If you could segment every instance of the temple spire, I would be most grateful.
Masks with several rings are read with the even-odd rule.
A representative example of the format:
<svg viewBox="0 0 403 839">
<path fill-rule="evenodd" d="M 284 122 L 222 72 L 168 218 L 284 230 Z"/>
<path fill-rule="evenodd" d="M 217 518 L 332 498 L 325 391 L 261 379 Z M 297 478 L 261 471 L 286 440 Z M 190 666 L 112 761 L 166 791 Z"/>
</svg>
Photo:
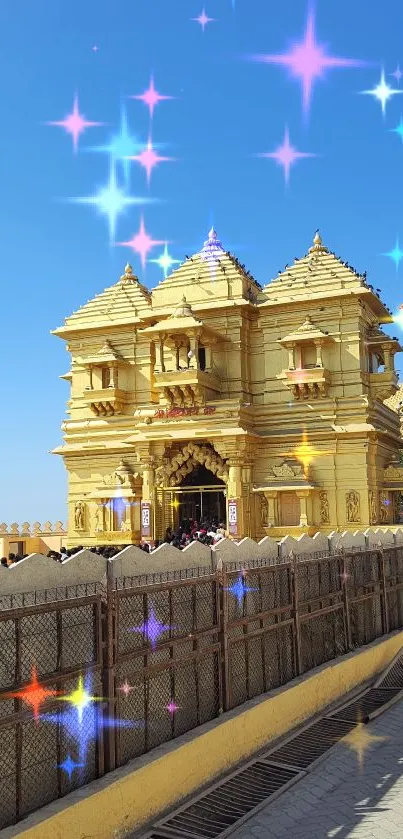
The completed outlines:
<svg viewBox="0 0 403 839">
<path fill-rule="evenodd" d="M 124 270 L 124 274 L 120 277 L 120 282 L 124 282 L 129 283 L 138 281 L 138 279 L 133 273 L 133 269 L 130 263 L 127 263 Z"/>
<path fill-rule="evenodd" d="M 204 258 L 211 256 L 215 256 L 225 252 L 222 243 L 218 238 L 217 233 L 213 226 L 209 231 L 207 240 L 204 243 L 201 253 Z"/>
</svg>

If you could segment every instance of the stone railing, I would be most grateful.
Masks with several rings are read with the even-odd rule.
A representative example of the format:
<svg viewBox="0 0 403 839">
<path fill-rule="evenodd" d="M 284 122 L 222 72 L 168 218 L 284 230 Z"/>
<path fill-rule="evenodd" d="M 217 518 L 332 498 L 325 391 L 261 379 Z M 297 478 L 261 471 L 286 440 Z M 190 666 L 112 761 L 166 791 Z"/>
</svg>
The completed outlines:
<svg viewBox="0 0 403 839">
<path fill-rule="evenodd" d="M 225 538 L 213 548 L 198 542 L 193 542 L 181 551 L 169 544 L 163 544 L 149 554 L 135 546 L 127 546 L 112 559 L 108 560 L 87 548 L 79 551 L 63 562 L 58 563 L 40 553 L 32 554 L 8 568 L 0 567 L 0 596 L 18 593 L 100 582 L 106 579 L 107 567 L 110 562 L 113 578 L 149 576 L 176 572 L 180 574 L 192 569 L 199 569 L 198 573 L 209 573 L 222 565 L 238 568 L 267 564 L 275 564 L 288 561 L 290 555 L 305 559 L 313 559 L 342 551 L 349 552 L 385 548 L 403 547 L 403 528 L 349 532 L 333 532 L 326 536 L 320 533 L 311 538 L 306 535 L 296 539 L 287 535 L 279 543 L 267 536 L 258 543 L 247 537 L 238 543 Z"/>
<path fill-rule="evenodd" d="M 3 536 L 19 536 L 32 537 L 52 534 L 54 535 L 65 534 L 66 532 L 62 522 L 58 521 L 54 524 L 48 521 L 46 521 L 42 526 L 40 522 L 35 522 L 31 525 L 27 522 L 23 522 L 21 525 L 15 522 L 9 525 L 5 523 L 0 523 L 0 538 Z"/>
</svg>

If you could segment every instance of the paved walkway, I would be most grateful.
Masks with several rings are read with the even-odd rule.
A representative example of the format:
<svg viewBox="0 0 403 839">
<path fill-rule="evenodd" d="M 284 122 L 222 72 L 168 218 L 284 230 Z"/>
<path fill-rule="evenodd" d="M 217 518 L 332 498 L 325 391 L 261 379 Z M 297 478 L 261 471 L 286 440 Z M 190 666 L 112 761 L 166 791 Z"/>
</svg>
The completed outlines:
<svg viewBox="0 0 403 839">
<path fill-rule="evenodd" d="M 392 839 L 403 838 L 403 700 L 362 730 L 366 733 L 384 739 L 372 741 L 365 755 L 361 772 L 356 752 L 340 743 L 335 746 L 329 755 L 311 772 L 287 792 L 247 821 L 231 835 L 231 839 Z"/>
</svg>

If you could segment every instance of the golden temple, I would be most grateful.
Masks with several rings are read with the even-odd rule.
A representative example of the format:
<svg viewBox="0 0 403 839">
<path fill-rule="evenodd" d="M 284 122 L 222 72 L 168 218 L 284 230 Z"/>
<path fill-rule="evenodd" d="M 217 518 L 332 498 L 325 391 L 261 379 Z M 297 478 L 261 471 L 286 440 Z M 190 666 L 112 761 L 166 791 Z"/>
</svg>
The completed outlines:
<svg viewBox="0 0 403 839">
<path fill-rule="evenodd" d="M 396 406 L 386 404 L 399 391 L 393 356 L 401 350 L 398 340 L 385 334 L 380 325 L 393 321 L 390 312 L 363 276 L 325 247 L 318 232 L 309 251 L 262 288 L 220 241 L 212 229 L 203 247 L 151 291 L 141 284 L 128 264 L 119 280 L 70 316 L 52 333 L 65 340 L 71 357 L 71 370 L 63 376 L 71 386 L 67 420 L 63 421 L 64 444 L 53 452 L 62 455 L 69 475 L 67 546 L 134 543 L 144 539 L 162 539 L 168 525 L 174 528 L 181 518 L 218 518 L 234 538 L 351 530 L 398 521 L 403 472 L 398 460 L 402 442 Z"/>
</svg>

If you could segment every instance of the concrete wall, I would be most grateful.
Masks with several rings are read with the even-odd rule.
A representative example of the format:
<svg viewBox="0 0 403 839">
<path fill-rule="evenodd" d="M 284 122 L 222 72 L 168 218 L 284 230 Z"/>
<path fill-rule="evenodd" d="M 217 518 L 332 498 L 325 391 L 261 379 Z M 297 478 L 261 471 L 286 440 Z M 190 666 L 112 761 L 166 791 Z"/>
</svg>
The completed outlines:
<svg viewBox="0 0 403 839">
<path fill-rule="evenodd" d="M 341 550 L 349 551 L 381 546 L 385 548 L 403 544 L 403 528 L 389 530 L 385 528 L 360 532 L 331 533 L 328 537 L 318 532 L 313 538 L 306 535 L 297 538 L 286 536 L 279 543 L 267 536 L 258 543 L 246 537 L 238 543 L 229 539 L 224 539 L 212 548 L 195 541 L 182 551 L 164 543 L 149 554 L 134 546 L 128 546 L 111 560 L 113 577 L 150 575 L 195 568 L 211 570 L 234 564 L 240 566 L 251 562 L 274 563 L 287 561 L 290 554 L 307 557 L 323 552 Z M 85 548 L 60 564 L 40 553 L 34 553 L 9 568 L 0 567 L 0 596 L 62 586 L 68 586 L 101 581 L 106 578 L 108 560 Z"/>
</svg>

